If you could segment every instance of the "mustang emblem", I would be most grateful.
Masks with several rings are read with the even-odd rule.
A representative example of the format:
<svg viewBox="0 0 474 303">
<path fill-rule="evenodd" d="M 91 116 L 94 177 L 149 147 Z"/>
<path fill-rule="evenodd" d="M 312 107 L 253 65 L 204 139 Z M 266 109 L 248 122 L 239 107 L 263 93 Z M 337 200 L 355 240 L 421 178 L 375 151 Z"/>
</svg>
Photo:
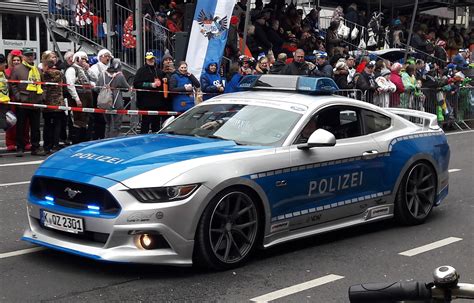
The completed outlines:
<svg viewBox="0 0 474 303">
<path fill-rule="evenodd" d="M 74 190 L 69 187 L 66 187 L 68 188 L 64 188 L 66 189 L 63 191 L 67 193 L 69 198 L 72 199 L 78 194 L 82 193 L 82 192 L 78 190 Z"/>
<path fill-rule="evenodd" d="M 228 27 L 228 19 L 226 15 L 222 19 L 218 16 L 214 16 L 211 12 L 208 16 L 202 9 L 198 17 L 197 21 L 201 28 L 201 33 L 210 40 L 213 38 L 219 37 Z"/>
</svg>

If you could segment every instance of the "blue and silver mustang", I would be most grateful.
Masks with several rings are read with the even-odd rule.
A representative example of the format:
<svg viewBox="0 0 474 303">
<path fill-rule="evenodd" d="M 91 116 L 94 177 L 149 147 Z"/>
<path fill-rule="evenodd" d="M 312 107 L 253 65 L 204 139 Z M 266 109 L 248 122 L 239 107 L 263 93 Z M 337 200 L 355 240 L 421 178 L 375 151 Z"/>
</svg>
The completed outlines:
<svg viewBox="0 0 474 303">
<path fill-rule="evenodd" d="M 101 260 L 126 262 L 185 265 L 197 264 L 216 269 L 225 269 L 238 266 L 245 262 L 255 248 L 272 246 L 283 242 L 351 226 L 392 218 L 409 225 L 422 223 L 448 193 L 448 168 L 450 151 L 445 134 L 438 126 L 435 115 L 407 109 L 385 109 L 363 102 L 330 94 L 334 85 L 331 79 L 282 76 L 253 76 L 243 80 L 240 85 L 248 91 L 219 96 L 198 105 L 172 121 L 167 121 L 160 133 L 83 143 L 65 149 L 48 158 L 33 175 L 28 200 L 29 227 L 24 234 L 23 240 L 62 251 Z"/>
</svg>

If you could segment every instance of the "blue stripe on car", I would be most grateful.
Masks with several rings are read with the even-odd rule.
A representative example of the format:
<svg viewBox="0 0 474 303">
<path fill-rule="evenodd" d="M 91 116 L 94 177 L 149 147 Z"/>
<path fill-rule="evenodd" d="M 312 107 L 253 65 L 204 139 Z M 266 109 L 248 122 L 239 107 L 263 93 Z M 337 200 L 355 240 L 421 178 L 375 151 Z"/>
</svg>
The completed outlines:
<svg viewBox="0 0 474 303">
<path fill-rule="evenodd" d="M 255 173 L 247 176 L 262 187 L 268 197 L 272 211 L 271 216 L 273 221 L 281 220 L 305 214 L 309 212 L 322 211 L 329 209 L 376 198 L 382 198 L 397 190 L 395 185 L 403 168 L 412 156 L 420 152 L 430 155 L 436 162 L 440 171 L 447 171 L 449 161 L 449 147 L 446 142 L 446 138 L 442 132 L 436 133 L 424 133 L 397 138 L 392 141 L 389 148 L 390 152 L 379 154 L 377 159 L 366 160 L 361 157 L 355 157 L 308 164 L 298 166 L 281 168 L 274 170 Z M 312 175 L 316 179 L 322 176 L 330 177 L 344 171 L 364 173 L 365 181 L 369 184 L 373 182 L 382 182 L 381 187 L 373 191 L 370 187 L 364 186 L 342 190 L 335 192 L 328 192 L 323 195 L 308 198 L 308 183 L 292 184 L 283 188 L 277 188 L 275 185 L 278 180 L 305 180 Z M 384 171 L 372 176 L 368 174 L 366 169 L 361 171 L 361 167 L 367 167 L 371 160 L 373 164 L 377 161 L 383 161 Z M 441 191 L 435 201 L 439 204 L 446 195 L 445 191 Z M 433 150 L 433 145 L 440 148 Z"/>
</svg>

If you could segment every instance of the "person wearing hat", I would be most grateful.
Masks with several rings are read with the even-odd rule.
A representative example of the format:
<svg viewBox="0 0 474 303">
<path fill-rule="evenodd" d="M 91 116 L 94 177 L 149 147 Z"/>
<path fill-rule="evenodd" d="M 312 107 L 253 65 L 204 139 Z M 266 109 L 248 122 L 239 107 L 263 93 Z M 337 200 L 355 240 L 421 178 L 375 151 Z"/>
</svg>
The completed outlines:
<svg viewBox="0 0 474 303">
<path fill-rule="evenodd" d="M 312 75 L 316 77 L 328 77 L 332 78 L 333 74 L 333 70 L 332 66 L 328 63 L 328 54 L 325 52 L 321 51 L 317 51 L 315 54 L 315 59 L 316 67 L 312 70 Z"/>
<path fill-rule="evenodd" d="M 373 61 L 369 61 L 365 66 L 364 70 L 361 74 L 357 80 L 356 84 L 356 88 L 361 90 L 366 94 L 367 98 L 366 102 L 373 103 L 373 96 L 377 88 L 377 85 L 375 81 L 374 71 L 375 67 L 375 62 Z"/>
<path fill-rule="evenodd" d="M 374 104 L 383 107 L 389 107 L 390 103 L 390 98 L 391 94 L 395 92 L 397 88 L 396 88 L 395 84 L 390 81 L 391 73 L 390 69 L 385 68 L 380 71 L 380 76 L 375 79 L 376 83 L 378 86 L 377 90 L 378 94 L 374 98 Z"/>
<path fill-rule="evenodd" d="M 108 67 L 99 76 L 97 82 L 97 88 L 93 88 L 97 93 L 106 86 L 110 87 L 112 104 L 111 107 L 105 109 L 112 109 L 117 110 L 124 109 L 124 103 L 122 91 L 127 91 L 131 88 L 122 72 L 121 62 L 119 59 L 113 58 L 110 62 Z M 117 115 L 103 114 L 102 116 L 105 122 L 104 138 L 111 138 L 119 136 L 122 123 L 122 115 Z"/>
<path fill-rule="evenodd" d="M 31 155 L 44 155 L 44 153 L 40 146 L 40 123 L 41 113 L 40 109 L 28 107 L 26 108 L 21 107 L 17 107 L 17 134 L 16 138 L 17 150 L 17 156 L 22 157 L 25 149 L 24 137 L 23 138 L 26 127 L 26 120 L 29 120 L 30 126 L 29 128 L 31 141 Z M 11 80 L 26 80 L 34 82 L 42 81 L 42 77 L 41 73 L 35 64 L 35 58 L 36 52 L 32 49 L 26 48 L 22 50 L 23 56 L 22 64 L 17 65 L 13 70 L 11 74 Z M 32 83 L 25 84 L 21 83 L 11 83 L 11 90 L 17 102 L 38 104 L 43 103 L 43 89 L 40 84 Z"/>
<path fill-rule="evenodd" d="M 402 65 L 400 63 L 396 62 L 391 67 L 391 72 L 390 81 L 395 85 L 396 89 L 396 91 L 392 93 L 390 107 L 399 107 L 400 103 L 400 94 L 404 93 L 405 90 L 403 82 L 400 73 L 402 69 Z"/>
<path fill-rule="evenodd" d="M 7 67 L 4 73 L 8 79 L 11 77 L 11 73 L 15 67 L 22 63 L 22 50 L 12 50 L 7 57 Z M 5 135 L 5 142 L 7 147 L 7 151 L 16 151 L 16 122 L 15 125 L 11 126 L 6 130 Z M 31 150 L 30 138 L 29 129 L 29 123 L 27 120 L 26 122 L 24 134 L 24 140 L 25 150 Z M 15 114 L 16 109 L 15 105 L 10 107 L 11 111 Z M 15 101 L 14 96 L 10 96 L 11 101 Z"/>
<path fill-rule="evenodd" d="M 107 49 L 102 49 L 98 52 L 97 57 L 98 61 L 96 64 L 92 65 L 90 69 L 90 74 L 91 72 L 93 82 L 95 82 L 98 80 L 99 76 L 102 72 L 106 71 L 109 66 L 110 62 L 111 61 L 113 57 L 111 52 Z"/>
<path fill-rule="evenodd" d="M 8 54 L 7 59 L 7 68 L 5 71 L 5 72 L 8 78 L 9 77 L 11 76 L 11 73 L 14 67 L 21 64 L 22 60 L 22 51 L 20 50 L 13 50 Z"/>
<path fill-rule="evenodd" d="M 467 60 L 469 57 L 469 51 L 470 50 L 462 48 L 464 49 L 459 49 L 458 54 L 456 54 L 452 60 L 452 61 L 460 70 L 465 69 L 469 67 L 469 63 L 468 65 Z"/>
<path fill-rule="evenodd" d="M 112 53 L 107 49 L 102 49 L 98 52 L 97 57 L 98 61 L 90 67 L 91 82 L 97 83 L 100 76 L 109 68 L 111 60 L 113 59 Z M 94 140 L 96 140 L 105 138 L 105 132 L 106 122 L 103 115 L 93 114 L 89 122 L 88 135 Z M 97 100 L 98 94 L 96 90 L 93 90 L 93 107 L 96 108 L 97 106 Z"/>
<path fill-rule="evenodd" d="M 448 55 L 446 49 L 446 45 L 447 45 L 446 41 L 441 38 L 439 38 L 436 42 L 434 48 L 434 57 L 438 59 L 436 61 L 440 67 L 444 69 L 448 61 L 447 62 Z"/>
<path fill-rule="evenodd" d="M 75 107 L 80 107 L 89 108 L 93 106 L 93 100 L 92 91 L 90 87 L 92 84 L 91 80 L 92 78 L 89 66 L 87 53 L 78 50 L 73 57 L 73 64 L 66 70 L 65 75 L 67 85 L 67 90 L 69 93 L 68 105 Z M 89 122 L 89 118 L 90 114 L 82 112 L 74 111 L 73 114 L 73 127 L 71 130 L 71 137 L 72 143 L 80 143 L 88 140 L 87 133 L 87 129 Z"/>
<path fill-rule="evenodd" d="M 163 92 L 163 79 L 165 75 L 156 62 L 156 58 L 152 51 L 145 54 L 145 64 L 137 70 L 134 80 L 133 87 L 137 89 L 137 108 L 141 110 L 158 110 L 165 111 L 169 109 L 169 106 L 166 102 Z M 155 115 L 141 115 L 141 128 L 140 130 L 141 134 L 147 134 L 150 130 L 154 133 L 160 129 L 161 116 Z"/>
<path fill-rule="evenodd" d="M 3 54 L 0 54 L 0 128 L 3 129 L 7 129 L 6 114 L 8 110 L 8 106 L 7 103 L 10 101 L 8 84 L 7 79 L 5 72 L 7 64 L 7 60 Z"/>
<path fill-rule="evenodd" d="M 210 62 L 201 77 L 200 81 L 201 89 L 204 94 L 203 101 L 207 100 L 224 92 L 224 87 L 222 79 L 219 73 L 218 62 Z"/>
<path fill-rule="evenodd" d="M 340 60 L 342 61 L 337 62 L 335 67 L 333 71 L 334 71 L 334 79 L 340 90 L 341 89 L 352 89 L 353 85 L 348 83 L 348 76 L 349 72 L 348 71 L 348 67 L 345 61 L 343 61 L 344 59 Z"/>
</svg>

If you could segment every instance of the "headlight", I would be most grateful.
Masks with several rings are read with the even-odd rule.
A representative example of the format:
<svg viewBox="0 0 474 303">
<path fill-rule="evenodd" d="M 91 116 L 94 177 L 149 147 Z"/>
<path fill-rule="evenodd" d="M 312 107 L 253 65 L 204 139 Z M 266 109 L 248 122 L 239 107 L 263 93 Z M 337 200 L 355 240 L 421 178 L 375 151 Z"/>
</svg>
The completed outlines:
<svg viewBox="0 0 474 303">
<path fill-rule="evenodd" d="M 134 189 L 130 190 L 131 194 L 139 201 L 143 203 L 155 203 L 175 201 L 184 199 L 191 195 L 194 191 L 198 188 L 199 184 L 190 184 L 192 185 L 171 186 L 167 187 L 147 188 Z"/>
</svg>

